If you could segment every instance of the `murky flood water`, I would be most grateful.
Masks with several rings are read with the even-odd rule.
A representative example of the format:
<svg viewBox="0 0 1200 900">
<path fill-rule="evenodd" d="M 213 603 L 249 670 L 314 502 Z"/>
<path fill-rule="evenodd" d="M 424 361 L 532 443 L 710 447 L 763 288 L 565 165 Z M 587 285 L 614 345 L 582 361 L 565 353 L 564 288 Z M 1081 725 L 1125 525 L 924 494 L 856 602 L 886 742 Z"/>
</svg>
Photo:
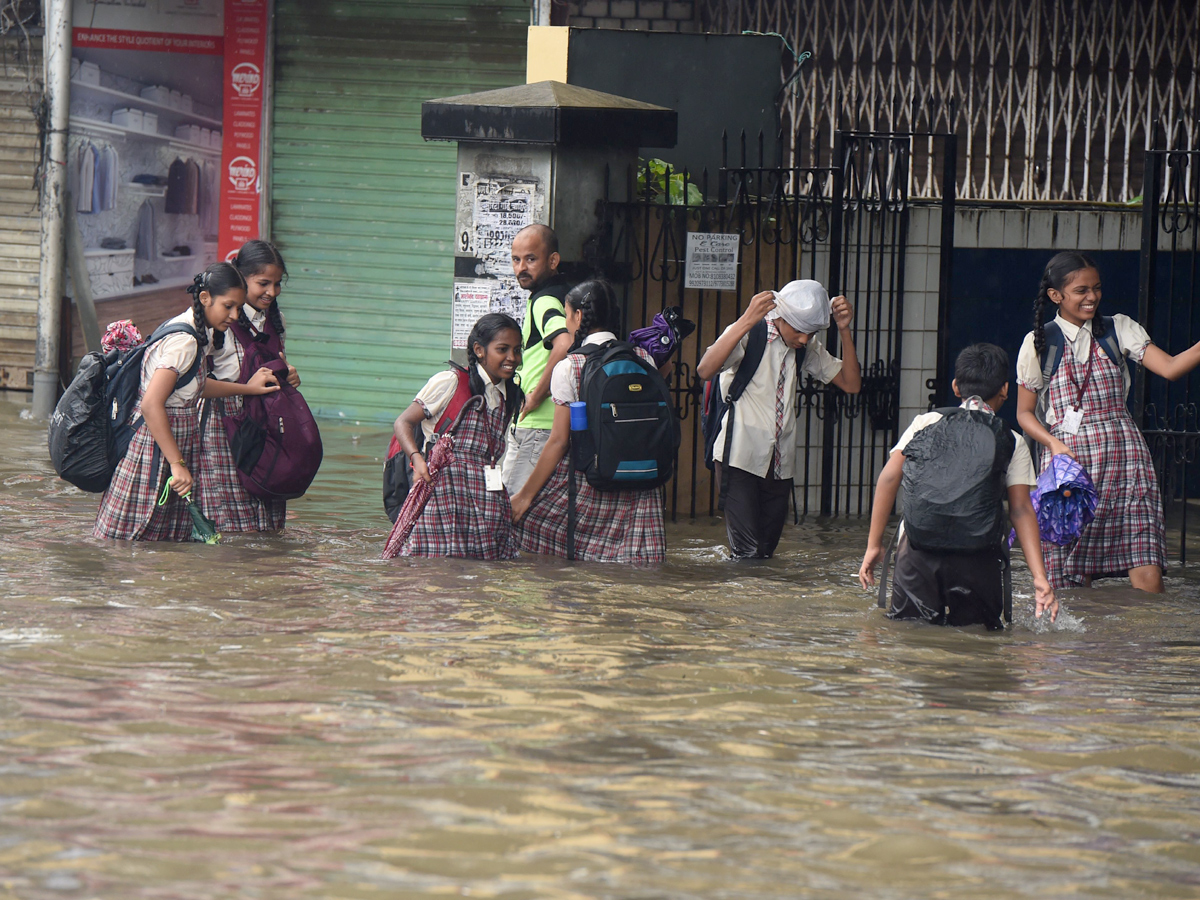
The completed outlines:
<svg viewBox="0 0 1200 900">
<path fill-rule="evenodd" d="M 1069 597 L 1057 628 L 1031 622 L 1029 580 L 1018 574 L 1017 624 L 1005 635 L 889 623 L 854 581 L 867 526 L 858 520 L 788 528 L 778 559 L 759 566 L 724 562 L 719 526 L 668 526 L 668 563 L 654 570 L 536 561 L 379 561 L 386 523 L 377 505 L 382 429 L 327 428 L 326 467 L 280 537 L 234 537 L 220 546 L 103 543 L 88 536 L 98 500 L 57 482 L 45 454 L 43 427 L 19 419 L 16 404 L 0 405 L 0 898 L 385 898 L 457 896 L 519 898 L 1200 897 L 1200 584 L 1175 570 L 1162 599 L 1111 586 Z"/>
</svg>

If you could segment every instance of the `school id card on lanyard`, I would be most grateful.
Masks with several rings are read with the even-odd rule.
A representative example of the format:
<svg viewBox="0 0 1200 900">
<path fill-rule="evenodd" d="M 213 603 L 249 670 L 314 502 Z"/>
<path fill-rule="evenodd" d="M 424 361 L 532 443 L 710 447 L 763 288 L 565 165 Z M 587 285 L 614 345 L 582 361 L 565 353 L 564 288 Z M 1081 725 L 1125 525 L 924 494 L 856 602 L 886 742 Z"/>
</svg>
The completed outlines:
<svg viewBox="0 0 1200 900">
<path fill-rule="evenodd" d="M 501 469 L 498 458 L 498 450 L 491 429 L 485 424 L 488 448 L 488 463 L 482 467 L 483 471 L 485 488 L 486 492 L 498 492 L 504 490 Z M 480 411 L 486 421 L 489 414 L 484 406 Z"/>
<path fill-rule="evenodd" d="M 1066 434 L 1076 436 L 1082 426 L 1083 414 L 1081 407 L 1083 396 L 1090 382 L 1094 359 L 1099 349 L 1093 339 L 1082 385 L 1075 381 L 1073 374 L 1068 373 L 1072 382 L 1078 389 L 1075 405 L 1065 411 L 1061 424 L 1062 429 Z"/>
<path fill-rule="evenodd" d="M 485 465 L 483 469 L 486 491 L 491 492 L 496 492 L 504 489 L 499 465 L 493 463 L 492 465 Z"/>
</svg>

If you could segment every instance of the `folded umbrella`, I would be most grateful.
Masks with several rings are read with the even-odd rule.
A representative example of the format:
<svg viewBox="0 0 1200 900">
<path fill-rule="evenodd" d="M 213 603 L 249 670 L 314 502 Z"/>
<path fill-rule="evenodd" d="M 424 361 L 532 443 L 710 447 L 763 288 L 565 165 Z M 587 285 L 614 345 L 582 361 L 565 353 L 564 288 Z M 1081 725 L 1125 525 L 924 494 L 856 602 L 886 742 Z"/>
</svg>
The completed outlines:
<svg viewBox="0 0 1200 900">
<path fill-rule="evenodd" d="M 1079 538 L 1084 528 L 1094 519 L 1098 498 L 1097 491 L 1084 467 L 1076 460 L 1064 453 L 1052 457 L 1048 466 L 1039 477 L 1031 496 L 1038 520 L 1042 540 L 1060 546 L 1068 544 Z"/>
<path fill-rule="evenodd" d="M 667 307 L 662 312 L 655 315 L 649 326 L 630 332 L 629 343 L 646 350 L 653 358 L 657 366 L 661 367 L 669 358 L 679 343 L 691 334 L 695 329 L 695 323 L 683 317 L 680 307 Z"/>
<path fill-rule="evenodd" d="M 188 492 L 182 499 L 186 502 L 192 521 L 191 541 L 215 544 L 220 541 L 221 536 L 217 530 L 214 522 L 204 515 L 192 499 L 192 493 Z M 170 486 L 173 481 L 173 476 L 169 476 L 158 500 L 159 507 L 165 505 L 170 498 L 171 492 Z"/>
</svg>

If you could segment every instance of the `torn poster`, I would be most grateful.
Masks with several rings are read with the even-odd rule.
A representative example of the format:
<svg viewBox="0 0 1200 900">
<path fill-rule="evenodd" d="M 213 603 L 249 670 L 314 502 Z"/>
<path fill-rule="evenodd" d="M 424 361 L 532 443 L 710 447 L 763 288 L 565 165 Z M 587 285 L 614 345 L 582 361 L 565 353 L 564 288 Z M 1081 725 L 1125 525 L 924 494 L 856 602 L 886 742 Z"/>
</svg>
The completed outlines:
<svg viewBox="0 0 1200 900">
<path fill-rule="evenodd" d="M 454 295 L 452 313 L 452 348 L 457 349 L 466 349 L 469 334 L 479 318 L 491 311 L 492 289 L 490 284 L 474 282 L 455 282 L 454 287 Z"/>
</svg>

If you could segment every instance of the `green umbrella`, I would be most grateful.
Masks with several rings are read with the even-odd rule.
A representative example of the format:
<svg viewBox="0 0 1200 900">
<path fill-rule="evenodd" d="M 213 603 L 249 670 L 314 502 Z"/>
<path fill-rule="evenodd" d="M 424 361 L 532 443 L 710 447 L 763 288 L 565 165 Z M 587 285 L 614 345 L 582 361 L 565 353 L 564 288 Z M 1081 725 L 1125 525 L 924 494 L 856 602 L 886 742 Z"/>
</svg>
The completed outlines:
<svg viewBox="0 0 1200 900">
<path fill-rule="evenodd" d="M 191 491 L 182 497 L 187 504 L 189 512 L 192 518 L 192 532 L 191 540 L 208 544 L 217 544 L 220 540 L 221 536 L 217 530 L 214 522 L 206 517 L 193 501 Z M 170 487 L 174 476 L 169 476 L 158 501 L 159 506 L 165 505 L 169 499 L 171 494 Z"/>
</svg>

